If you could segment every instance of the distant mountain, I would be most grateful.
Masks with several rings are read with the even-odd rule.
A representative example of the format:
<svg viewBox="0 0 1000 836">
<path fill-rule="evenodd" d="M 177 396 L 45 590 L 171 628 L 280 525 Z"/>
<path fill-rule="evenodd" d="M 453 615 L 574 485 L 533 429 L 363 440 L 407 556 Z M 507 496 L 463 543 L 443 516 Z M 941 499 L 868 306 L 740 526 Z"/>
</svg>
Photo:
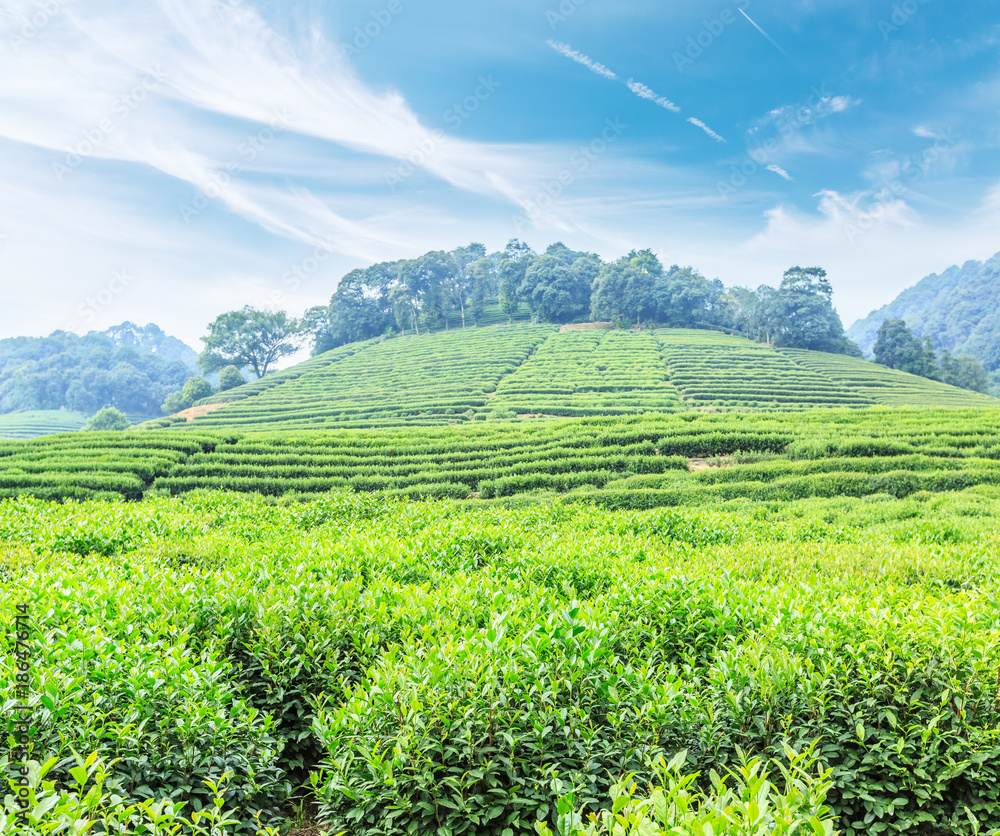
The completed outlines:
<svg viewBox="0 0 1000 836">
<path fill-rule="evenodd" d="M 155 323 L 140 327 L 128 321 L 99 333 L 109 338 L 116 347 L 130 347 L 141 353 L 154 354 L 167 362 L 178 360 L 182 362 L 195 374 L 200 374 L 197 364 L 197 352 L 179 339 L 166 334 Z"/>
<path fill-rule="evenodd" d="M 1000 369 L 1000 252 L 986 262 L 968 261 L 962 267 L 954 266 L 940 274 L 932 274 L 900 294 L 895 300 L 855 323 L 847 330 L 847 335 L 858 344 L 867 356 L 871 356 L 879 328 L 885 319 L 902 318 L 918 338 L 930 336 L 940 350 L 946 349 L 954 355 L 967 353 L 978 358 L 989 372 Z"/>
<path fill-rule="evenodd" d="M 167 395 L 181 388 L 186 380 L 197 373 L 196 352 L 176 338 L 168 336 L 156 325 L 140 326 L 127 322 L 101 332 L 93 331 L 83 336 L 60 330 L 47 337 L 18 337 L 0 340 L 0 414 L 30 411 L 68 410 L 86 415 L 92 414 L 104 406 L 113 406 L 131 416 L 152 417 L 162 414 L 160 408 Z"/>
</svg>

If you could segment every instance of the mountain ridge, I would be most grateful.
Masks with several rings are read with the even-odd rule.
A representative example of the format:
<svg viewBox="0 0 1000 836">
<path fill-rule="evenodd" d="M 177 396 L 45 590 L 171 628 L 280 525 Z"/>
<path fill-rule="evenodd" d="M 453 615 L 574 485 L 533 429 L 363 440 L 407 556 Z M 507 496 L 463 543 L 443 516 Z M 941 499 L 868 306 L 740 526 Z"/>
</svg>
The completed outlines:
<svg viewBox="0 0 1000 836">
<path fill-rule="evenodd" d="M 930 274 L 900 293 L 894 300 L 855 322 L 846 331 L 847 335 L 859 345 L 866 356 L 871 357 L 880 325 L 887 319 L 896 318 L 903 319 L 918 338 L 930 336 L 939 350 L 946 350 L 955 355 L 966 353 L 978 358 L 987 370 L 993 372 L 1000 368 L 1000 311 L 995 301 L 1000 297 L 1000 252 L 985 261 L 968 260 L 962 266 L 954 265 L 940 273 Z"/>
</svg>

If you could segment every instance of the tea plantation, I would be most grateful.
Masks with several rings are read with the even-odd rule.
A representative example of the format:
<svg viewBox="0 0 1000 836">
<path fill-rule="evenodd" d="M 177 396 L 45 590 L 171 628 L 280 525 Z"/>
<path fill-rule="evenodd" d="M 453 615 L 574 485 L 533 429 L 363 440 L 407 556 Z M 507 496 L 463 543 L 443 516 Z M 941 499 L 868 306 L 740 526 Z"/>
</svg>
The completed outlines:
<svg viewBox="0 0 1000 836">
<path fill-rule="evenodd" d="M 77 431 L 82 428 L 86 422 L 85 416 L 64 410 L 34 410 L 0 415 L 0 439 L 32 438 L 53 433 Z"/>
<path fill-rule="evenodd" d="M 592 327 L 561 331 L 554 326 L 515 324 L 354 343 L 319 355 L 295 367 L 198 402 L 221 407 L 193 421 L 170 417 L 144 424 L 152 428 L 285 430 L 439 425 L 522 417 L 577 417 L 701 411 L 786 411 L 836 407 L 862 407 L 880 404 L 953 407 L 998 406 L 997 399 L 852 358 L 816 352 L 777 350 L 740 337 L 687 329 L 661 329 L 654 332 L 611 331 Z"/>
<path fill-rule="evenodd" d="M 194 492 L 178 498 L 53 504 L 25 497 L 1 504 L 4 705 L 17 704 L 13 620 L 21 604 L 30 618 L 28 711 L 28 812 L 22 817 L 13 794 L 7 795 L 4 833 L 118 832 L 131 834 L 279 832 L 294 800 L 309 797 L 330 834 L 530 834 L 539 829 L 568 834 L 975 833 L 1000 825 L 1000 609 L 997 605 L 1000 487 L 981 484 L 963 490 L 790 500 L 731 498 L 722 512 L 696 509 L 608 510 L 586 504 L 534 503 L 515 507 L 411 502 L 382 495 L 335 492 L 309 503 L 269 504 L 254 495 Z"/>
<path fill-rule="evenodd" d="M 650 836 L 1000 833 L 1000 413 L 995 400 L 846 358 L 771 349 L 719 334 L 665 330 L 642 333 L 520 325 L 353 344 L 215 398 L 228 404 L 194 421 L 115 433 L 68 433 L 0 444 L 0 683 L 9 748 L 0 832 L 14 834 L 307 834 L 357 835 Z"/>
</svg>

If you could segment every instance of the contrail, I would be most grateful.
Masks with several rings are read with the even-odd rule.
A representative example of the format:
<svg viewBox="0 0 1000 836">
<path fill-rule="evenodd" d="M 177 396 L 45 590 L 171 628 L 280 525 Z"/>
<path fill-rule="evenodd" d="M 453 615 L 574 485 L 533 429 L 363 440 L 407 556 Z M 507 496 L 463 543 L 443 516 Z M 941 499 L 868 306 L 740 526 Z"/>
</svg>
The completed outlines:
<svg viewBox="0 0 1000 836">
<path fill-rule="evenodd" d="M 668 110 L 676 113 L 680 113 L 680 108 L 668 99 L 657 94 L 647 86 L 630 78 L 626 85 L 632 92 L 641 98 L 649 100 L 662 107 Z"/>
<path fill-rule="evenodd" d="M 781 53 L 790 61 L 795 62 L 788 53 L 764 30 L 754 21 L 746 13 L 743 9 L 739 9 L 740 13 Z"/>
<path fill-rule="evenodd" d="M 726 141 L 723 137 L 718 134 L 702 121 L 693 117 L 689 117 L 687 120 L 689 123 L 698 127 L 702 130 L 709 136 L 719 142 L 725 143 Z"/>
<path fill-rule="evenodd" d="M 566 57 L 586 67 L 596 73 L 608 79 L 617 80 L 616 74 L 605 66 L 595 61 L 589 57 L 574 50 L 568 44 L 556 42 L 550 39 L 546 42 L 550 47 Z"/>
<path fill-rule="evenodd" d="M 619 78 L 613 71 L 586 55 L 576 51 L 569 44 L 550 40 L 545 41 L 547 45 L 564 56 L 586 67 L 597 74 L 611 80 L 618 81 L 625 84 L 632 93 L 641 98 L 650 101 L 663 108 L 674 113 L 681 113 L 681 108 L 669 99 L 660 95 L 642 83 L 630 78 L 626 82 Z M 713 130 L 701 120 L 690 116 L 686 121 L 698 127 L 714 140 L 721 143 L 726 143 L 725 139 Z"/>
</svg>

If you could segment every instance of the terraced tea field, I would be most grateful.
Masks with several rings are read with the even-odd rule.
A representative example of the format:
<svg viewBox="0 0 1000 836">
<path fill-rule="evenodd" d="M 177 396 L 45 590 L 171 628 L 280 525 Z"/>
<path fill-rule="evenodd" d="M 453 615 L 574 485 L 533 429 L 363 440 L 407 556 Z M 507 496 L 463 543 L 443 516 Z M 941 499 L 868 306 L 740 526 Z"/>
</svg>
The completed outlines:
<svg viewBox="0 0 1000 836">
<path fill-rule="evenodd" d="M 867 396 L 878 404 L 893 405 L 922 404 L 928 406 L 952 406 L 997 405 L 997 400 L 988 396 L 959 389 L 942 383 L 845 356 L 791 349 L 780 349 L 782 353 L 804 368 L 838 382 L 860 395 Z"/>
<path fill-rule="evenodd" d="M 0 439 L 32 438 L 48 434 L 81 430 L 87 419 L 80 414 L 63 410 L 35 410 L 0 415 Z"/>
<path fill-rule="evenodd" d="M 0 832 L 29 836 L 88 832 L 145 836 L 286 836 L 305 805 L 329 836 L 456 834 L 463 836 L 706 836 L 961 835 L 1000 834 L 1000 570 L 1000 414 L 995 401 L 842 358 L 769 349 L 735 338 L 699 332 L 630 333 L 517 325 L 356 344 L 223 395 L 228 404 L 190 423 L 115 433 L 71 433 L 0 443 L 0 619 L 4 627 L 0 699 L 22 712 L 4 714 L 15 762 L 34 763 L 2 804 Z M 880 400 L 940 404 L 935 407 L 877 405 Z"/>
<path fill-rule="evenodd" d="M 498 385 L 493 405 L 497 409 L 507 409 L 519 414 L 530 413 L 565 416 L 620 415 L 635 414 L 649 411 L 672 412 L 683 409 L 676 389 L 667 382 L 659 347 L 651 333 L 612 332 L 597 330 L 571 330 L 550 336 L 527 361 Z"/>
<path fill-rule="evenodd" d="M 664 329 L 654 333 L 592 329 L 558 331 L 554 326 L 513 325 L 452 331 L 352 344 L 318 356 L 291 368 L 199 402 L 226 405 L 192 421 L 169 417 L 143 425 L 150 428 L 294 430 L 455 424 L 478 420 L 611 415 L 668 414 L 679 411 L 790 411 L 880 404 L 954 407 L 1000 405 L 993 399 L 864 362 L 810 352 L 784 352 L 714 332 Z"/>
<path fill-rule="evenodd" d="M 46 498 L 120 495 L 128 499 L 217 488 L 275 496 L 311 496 L 342 488 L 363 492 L 379 490 L 399 495 L 497 501 L 510 497 L 553 497 L 617 507 L 700 506 L 827 496 L 904 496 L 924 492 L 936 493 L 995 484 L 1000 478 L 1000 409 L 929 410 L 876 407 L 862 410 L 815 410 L 792 413 L 687 413 L 609 418 L 474 423 L 454 426 L 272 433 L 223 431 L 180 434 L 169 430 L 53 436 L 33 441 L 0 443 L 0 496 L 31 494 Z"/>
<path fill-rule="evenodd" d="M 786 410 L 839 406 L 860 407 L 874 405 L 874 400 L 839 381 L 795 363 L 783 354 L 745 339 L 708 332 L 701 333 L 678 329 L 665 329 L 656 331 L 670 374 L 669 380 L 680 392 L 686 404 L 692 407 L 710 407 L 724 409 Z"/>
</svg>

